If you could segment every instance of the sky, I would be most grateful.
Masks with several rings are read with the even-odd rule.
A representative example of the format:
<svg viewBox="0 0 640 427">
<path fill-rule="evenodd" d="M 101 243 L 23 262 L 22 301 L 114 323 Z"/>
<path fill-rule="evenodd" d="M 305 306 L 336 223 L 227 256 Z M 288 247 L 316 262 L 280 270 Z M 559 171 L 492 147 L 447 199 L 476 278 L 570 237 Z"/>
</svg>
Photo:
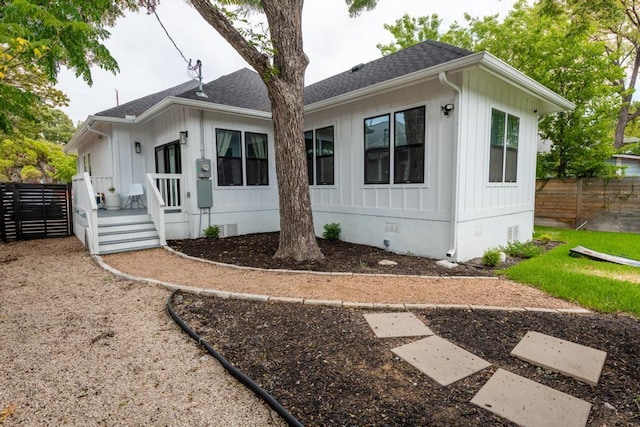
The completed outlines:
<svg viewBox="0 0 640 427">
<path fill-rule="evenodd" d="M 302 25 L 304 48 L 310 60 L 305 77 L 306 84 L 313 83 L 349 69 L 356 64 L 369 62 L 381 56 L 375 44 L 392 42 L 393 37 L 382 25 L 394 22 L 407 12 L 411 16 L 424 16 L 436 13 L 443 19 L 442 30 L 455 21 L 463 24 L 465 12 L 473 16 L 499 15 L 504 18 L 516 0 L 448 0 L 444 1 L 422 0 L 380 0 L 375 10 L 362 13 L 358 18 L 349 18 L 344 0 L 305 0 Z M 111 35 L 105 44 L 119 64 L 120 72 L 116 75 L 96 68 L 92 71 L 93 83 L 91 87 L 69 70 L 61 69 L 58 86 L 70 99 L 70 105 L 62 108 L 76 123 L 95 113 L 116 106 L 116 96 L 121 104 L 188 81 L 187 65 L 154 16 L 143 11 L 122 17 L 110 31 Z M 163 0 L 158 8 L 157 13 L 169 34 L 188 61 L 201 59 L 204 82 L 211 81 L 244 67 L 250 68 L 228 43 L 184 0 Z"/>
</svg>

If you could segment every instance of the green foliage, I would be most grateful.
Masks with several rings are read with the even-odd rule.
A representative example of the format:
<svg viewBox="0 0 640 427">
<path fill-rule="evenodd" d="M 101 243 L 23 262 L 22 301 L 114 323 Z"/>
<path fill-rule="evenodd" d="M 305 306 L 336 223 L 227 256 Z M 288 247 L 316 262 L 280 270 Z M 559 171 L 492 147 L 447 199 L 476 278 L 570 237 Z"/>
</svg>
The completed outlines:
<svg viewBox="0 0 640 427">
<path fill-rule="evenodd" d="M 535 257 L 543 253 L 543 249 L 536 245 L 532 240 L 528 242 L 513 242 L 508 244 L 503 250 L 506 254 L 513 257 L 527 259 Z"/>
<path fill-rule="evenodd" d="M 215 239 L 219 238 L 220 228 L 218 225 L 211 225 L 204 229 L 203 231 L 206 237 L 211 238 L 215 238 Z"/>
<path fill-rule="evenodd" d="M 504 274 L 510 279 L 534 286 L 554 296 L 575 302 L 589 308 L 605 312 L 626 312 L 640 317 L 640 286 L 638 286 L 638 268 L 593 260 L 585 258 L 569 257 L 569 249 L 579 245 L 601 252 L 640 260 L 640 234 L 582 231 L 537 227 L 537 233 L 554 235 L 554 240 L 567 242 L 539 256 L 522 262 L 507 269 Z"/>
<path fill-rule="evenodd" d="M 536 237 L 539 240 L 543 243 L 546 244 L 552 241 L 553 241 L 553 237 L 549 234 L 547 232 Z"/>
<path fill-rule="evenodd" d="M 553 141 L 551 152 L 542 156 L 538 171 L 538 177 L 579 177 L 610 176 L 613 169 L 603 163 L 613 154 L 613 130 L 620 101 L 616 88 L 612 83 L 624 78 L 624 70 L 607 56 L 607 44 L 603 41 L 594 40 L 594 29 L 587 25 L 576 25 L 575 17 L 559 9 L 552 15 L 544 12 L 540 3 L 529 4 L 523 0 L 519 0 L 502 22 L 497 15 L 477 19 L 465 14 L 466 28 L 455 23 L 443 34 L 439 29 L 441 20 L 435 15 L 419 18 L 402 17 L 395 25 L 385 26 L 395 37 L 395 42 L 390 45 L 378 45 L 383 54 L 418 43 L 424 36 L 476 51 L 488 51 L 576 104 L 575 111 L 547 115 L 539 125 L 541 138 Z"/>
<path fill-rule="evenodd" d="M 493 267 L 497 266 L 500 262 L 502 252 L 501 248 L 490 248 L 485 251 L 482 258 L 482 265 L 489 267 Z"/>
<path fill-rule="evenodd" d="M 329 224 L 325 224 L 324 227 L 323 238 L 329 240 L 340 240 L 341 228 L 339 223 L 331 223 Z"/>
</svg>

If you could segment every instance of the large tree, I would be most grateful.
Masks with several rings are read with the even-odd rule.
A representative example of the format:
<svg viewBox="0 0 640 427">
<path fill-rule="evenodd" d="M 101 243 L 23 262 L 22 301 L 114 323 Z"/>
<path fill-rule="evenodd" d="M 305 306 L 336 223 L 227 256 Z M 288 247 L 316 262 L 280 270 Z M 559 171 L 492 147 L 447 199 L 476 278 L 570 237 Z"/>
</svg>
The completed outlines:
<svg viewBox="0 0 640 427">
<path fill-rule="evenodd" d="M 191 0 L 191 3 L 200 14 L 256 71 L 265 83 L 271 103 L 275 143 L 276 172 L 278 183 L 280 218 L 280 243 L 274 258 L 292 258 L 298 261 L 320 260 L 324 258 L 317 244 L 314 230 L 307 176 L 303 121 L 304 97 L 304 76 L 309 60 L 303 49 L 302 28 L 302 16 L 303 0 Z M 377 0 L 345 0 L 352 16 L 376 6 Z M 247 11 L 261 12 L 266 24 L 266 33 L 247 25 Z M 154 8 L 158 2 L 154 0 L 148 0 L 149 7 Z"/>
<path fill-rule="evenodd" d="M 615 119 L 616 88 L 614 84 L 623 74 L 621 69 L 614 64 L 606 54 L 606 43 L 593 40 L 594 28 L 588 25 L 576 25 L 572 14 L 557 9 L 553 15 L 544 10 L 541 2 L 529 5 L 525 0 L 517 1 L 503 21 L 497 15 L 475 18 L 465 14 L 466 28 L 455 23 L 445 33 L 439 30 L 440 21 L 436 14 L 426 18 L 415 18 L 405 17 L 388 26 L 396 41 L 388 45 L 379 45 L 383 54 L 419 42 L 422 34 L 434 35 L 439 40 L 477 51 L 488 51 L 576 104 L 575 111 L 546 116 L 540 123 L 541 137 L 553 141 L 552 151 L 542 159 L 548 167 L 545 173 L 556 177 L 601 175 L 609 173 L 604 162 L 613 152 L 611 141 Z"/>
</svg>

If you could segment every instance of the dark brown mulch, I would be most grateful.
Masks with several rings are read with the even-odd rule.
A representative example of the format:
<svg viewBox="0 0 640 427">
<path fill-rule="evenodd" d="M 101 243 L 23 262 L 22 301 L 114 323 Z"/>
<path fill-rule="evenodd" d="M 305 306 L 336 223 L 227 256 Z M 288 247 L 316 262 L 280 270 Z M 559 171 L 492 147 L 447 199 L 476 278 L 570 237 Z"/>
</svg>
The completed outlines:
<svg viewBox="0 0 640 427">
<path fill-rule="evenodd" d="M 454 269 L 450 269 L 436 265 L 437 260 L 418 256 L 397 254 L 375 247 L 336 240 L 326 240 L 318 237 L 318 243 L 326 258 L 323 262 L 309 263 L 302 263 L 291 261 L 274 260 L 273 257 L 278 247 L 279 232 L 272 232 L 229 237 L 218 239 L 204 238 L 168 241 L 172 248 L 189 255 L 223 263 L 271 269 L 306 270 L 317 271 L 417 275 L 440 276 L 493 276 L 493 269 L 484 268 L 477 259 L 461 265 Z M 382 260 L 388 260 L 398 262 L 393 266 L 382 266 L 377 263 Z M 500 268 L 514 263 L 519 260 L 508 259 Z"/>
<path fill-rule="evenodd" d="M 417 339 L 377 339 L 362 316 L 366 311 L 282 303 L 271 304 L 188 295 L 181 295 L 174 299 L 176 312 L 195 330 L 226 358 L 265 389 L 306 426 L 499 426 L 511 423 L 471 404 L 470 400 L 499 367 L 589 402 L 593 405 L 589 420 L 591 426 L 640 426 L 640 321 L 628 317 L 609 315 L 563 315 L 547 313 L 446 310 L 420 311 L 416 313 L 435 333 L 492 363 L 491 367 L 447 387 L 441 386 L 394 355 L 390 349 Z M 529 330 L 544 333 L 606 351 L 608 355 L 598 386 L 592 386 L 519 360 L 508 354 Z"/>
</svg>

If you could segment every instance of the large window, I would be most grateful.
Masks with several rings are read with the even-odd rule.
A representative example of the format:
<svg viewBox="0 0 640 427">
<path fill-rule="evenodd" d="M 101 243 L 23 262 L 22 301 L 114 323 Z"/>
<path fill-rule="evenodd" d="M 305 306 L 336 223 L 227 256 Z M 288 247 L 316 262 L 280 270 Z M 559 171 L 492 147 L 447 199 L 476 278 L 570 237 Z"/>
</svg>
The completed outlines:
<svg viewBox="0 0 640 427">
<path fill-rule="evenodd" d="M 394 177 L 394 183 L 424 183 L 425 131 L 425 108 L 424 106 L 395 113 L 394 128 L 395 126 Z"/>
<path fill-rule="evenodd" d="M 307 168 L 309 185 L 334 185 L 334 126 L 327 127 L 318 129 L 314 131 L 306 131 L 304 134 L 307 157 Z"/>
<path fill-rule="evenodd" d="M 246 175 L 247 185 L 268 185 L 268 146 L 267 135 L 265 134 L 247 132 L 245 133 L 246 157 Z"/>
<path fill-rule="evenodd" d="M 389 114 L 365 119 L 364 123 L 365 157 L 365 184 L 389 184 L 390 154 L 390 118 Z"/>
<path fill-rule="evenodd" d="M 155 153 L 156 173 L 160 173 L 181 174 L 181 154 L 179 141 L 175 141 L 155 148 Z"/>
<path fill-rule="evenodd" d="M 242 163 L 241 142 L 241 132 L 232 130 L 216 129 L 217 159 L 217 164 L 218 186 L 234 186 L 243 185 Z"/>
<path fill-rule="evenodd" d="M 490 155 L 489 182 L 517 182 L 517 165 L 519 130 L 519 119 L 520 118 L 492 108 L 491 120 Z"/>
</svg>

